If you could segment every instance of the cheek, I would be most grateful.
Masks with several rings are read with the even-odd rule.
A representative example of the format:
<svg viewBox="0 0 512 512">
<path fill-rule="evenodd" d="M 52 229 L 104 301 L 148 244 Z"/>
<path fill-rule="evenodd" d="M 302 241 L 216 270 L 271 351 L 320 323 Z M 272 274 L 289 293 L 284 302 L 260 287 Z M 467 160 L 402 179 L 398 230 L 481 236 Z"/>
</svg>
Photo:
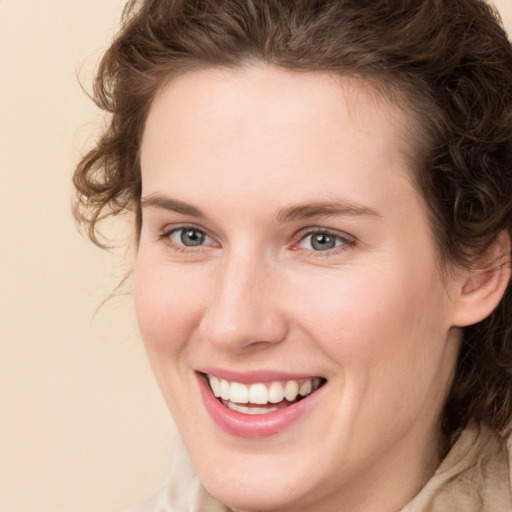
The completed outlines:
<svg viewBox="0 0 512 512">
<path fill-rule="evenodd" d="M 398 266 L 401 271 L 393 272 L 384 265 L 379 265 L 374 273 L 370 267 L 341 274 L 330 280 L 316 280 L 315 285 L 297 289 L 293 293 L 296 310 L 295 316 L 302 319 L 303 327 L 332 361 L 343 368 L 343 375 L 347 382 L 360 392 L 369 386 L 385 394 L 386 386 L 395 389 L 407 385 L 427 387 L 442 362 L 447 333 L 446 306 L 445 296 L 438 282 L 436 269 L 422 265 L 423 272 L 417 272 L 415 267 Z"/>
<path fill-rule="evenodd" d="M 187 404 L 182 402 L 183 388 L 190 376 L 187 370 L 187 357 L 201 314 L 201 289 L 187 272 L 178 271 L 162 262 L 156 264 L 157 259 L 147 257 L 142 251 L 138 256 L 135 271 L 135 301 L 137 318 L 146 353 L 155 378 L 171 413 L 178 423 L 188 417 Z"/>
<path fill-rule="evenodd" d="M 303 301 L 303 327 L 309 330 L 309 336 L 334 364 L 332 383 L 340 394 L 340 409 L 332 418 L 333 429 L 344 433 L 350 424 L 349 432 L 355 433 L 351 454 L 354 458 L 361 447 L 355 440 L 365 440 L 377 450 L 379 444 L 384 445 L 383 438 L 398 439 L 421 417 L 425 425 L 432 423 L 439 412 L 448 382 L 455 354 L 447 358 L 445 348 L 447 333 L 442 326 L 443 295 L 428 278 L 412 279 L 408 276 L 385 279 L 381 273 L 378 280 L 367 271 L 364 276 L 343 279 L 323 289 L 319 286 L 308 302 L 309 309 Z M 375 425 L 382 425 L 377 432 Z M 296 292 L 295 297 L 304 296 Z"/>
<path fill-rule="evenodd" d="M 184 349 L 192 331 L 197 324 L 201 315 L 203 299 L 200 292 L 205 290 L 198 286 L 198 280 L 185 271 L 178 272 L 173 267 L 162 264 L 156 265 L 153 260 L 143 253 L 138 255 L 135 277 L 135 296 L 136 310 L 140 331 L 150 357 L 153 352 L 164 354 L 176 354 Z"/>
</svg>

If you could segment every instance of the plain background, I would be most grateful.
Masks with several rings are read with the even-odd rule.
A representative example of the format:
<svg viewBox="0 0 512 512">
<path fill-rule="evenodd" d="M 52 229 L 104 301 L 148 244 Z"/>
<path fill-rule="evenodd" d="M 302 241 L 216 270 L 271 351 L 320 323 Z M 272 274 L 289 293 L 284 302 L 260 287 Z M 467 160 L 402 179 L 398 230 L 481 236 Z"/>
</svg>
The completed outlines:
<svg viewBox="0 0 512 512">
<path fill-rule="evenodd" d="M 96 248 L 77 233 L 70 212 L 71 174 L 80 154 L 90 145 L 103 118 L 81 90 L 77 75 L 87 87 L 91 82 L 95 65 L 117 28 L 124 0 L 0 0 L 0 419 L 0 512 L 119 512 L 142 497 L 164 479 L 169 461 L 174 428 L 147 365 L 137 330 L 131 297 L 128 293 L 106 303 L 96 314 L 97 307 L 109 295 L 130 265 L 130 256 L 119 250 L 109 253 Z M 508 27 L 512 29 L 512 0 L 496 0 Z M 126 236 L 127 228 L 120 223 L 119 237 Z"/>
</svg>

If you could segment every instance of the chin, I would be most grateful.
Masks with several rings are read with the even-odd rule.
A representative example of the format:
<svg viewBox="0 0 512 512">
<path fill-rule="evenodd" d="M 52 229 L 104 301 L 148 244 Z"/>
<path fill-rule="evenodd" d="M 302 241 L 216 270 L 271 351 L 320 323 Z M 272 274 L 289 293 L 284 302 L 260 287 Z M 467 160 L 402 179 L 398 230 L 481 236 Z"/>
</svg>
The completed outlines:
<svg viewBox="0 0 512 512">
<path fill-rule="evenodd" d="M 315 507 L 308 507 L 306 502 L 322 501 L 323 496 L 317 496 L 319 487 L 324 491 L 328 490 L 323 482 L 313 476 L 313 464 L 307 462 L 300 449 L 295 449 L 290 453 L 276 454 L 277 446 L 272 454 L 257 451 L 258 447 L 254 446 L 255 453 L 231 453 L 227 450 L 218 454 L 217 463 L 212 464 L 212 459 L 204 460 L 199 452 L 195 454 L 199 460 L 192 459 L 201 482 L 210 495 L 220 502 L 236 510 L 251 511 L 286 511 L 313 510 Z"/>
<path fill-rule="evenodd" d="M 283 473 L 270 473 L 262 476 L 248 474 L 238 477 L 239 473 L 228 476 L 223 472 L 211 478 L 202 478 L 203 484 L 209 494 L 222 503 L 235 510 L 268 512 L 275 511 L 295 511 L 299 509 L 298 502 L 303 506 L 304 489 L 299 494 L 297 487 L 302 487 L 283 478 Z"/>
</svg>

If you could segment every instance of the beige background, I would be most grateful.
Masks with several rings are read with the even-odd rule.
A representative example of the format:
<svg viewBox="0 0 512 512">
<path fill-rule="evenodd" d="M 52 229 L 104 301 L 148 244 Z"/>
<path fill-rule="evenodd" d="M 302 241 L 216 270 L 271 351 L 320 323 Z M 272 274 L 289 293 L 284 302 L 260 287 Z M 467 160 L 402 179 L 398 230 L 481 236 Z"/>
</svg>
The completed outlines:
<svg viewBox="0 0 512 512">
<path fill-rule="evenodd" d="M 116 512 L 135 502 L 164 478 L 169 458 L 173 428 L 144 357 L 129 295 L 110 301 L 95 315 L 96 308 L 115 286 L 127 265 L 121 250 L 111 254 L 99 250 L 78 235 L 70 214 L 70 177 L 74 165 L 102 119 L 78 85 L 77 72 L 85 84 L 90 84 L 94 65 L 114 33 L 124 0 L 0 0 L 0 428 L 0 512 Z M 512 0 L 496 0 L 508 26 L 512 28 Z"/>
</svg>

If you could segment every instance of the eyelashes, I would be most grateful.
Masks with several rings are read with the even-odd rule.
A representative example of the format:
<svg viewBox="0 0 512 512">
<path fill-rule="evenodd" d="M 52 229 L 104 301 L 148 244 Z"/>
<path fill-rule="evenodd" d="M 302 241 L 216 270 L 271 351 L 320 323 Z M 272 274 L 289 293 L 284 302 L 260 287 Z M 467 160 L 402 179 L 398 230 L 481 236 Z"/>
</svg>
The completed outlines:
<svg viewBox="0 0 512 512">
<path fill-rule="evenodd" d="M 209 248 L 215 248 L 220 247 L 220 244 L 207 234 L 204 230 L 192 225 L 185 225 L 183 226 L 169 228 L 165 228 L 158 237 L 159 240 L 165 242 L 167 246 L 176 252 L 183 253 L 197 254 Z"/>
<path fill-rule="evenodd" d="M 314 230 L 304 233 L 302 235 L 297 245 L 298 249 L 308 250 L 321 253 L 334 251 L 338 248 L 338 252 L 344 248 L 353 247 L 355 244 L 355 239 L 352 237 L 321 228 L 314 228 Z"/>
<path fill-rule="evenodd" d="M 212 240 L 205 232 L 192 226 L 187 226 L 189 227 L 184 227 L 173 230 L 167 235 L 172 242 L 176 244 L 182 245 L 186 247 L 195 247 L 202 246 L 206 244 L 210 244 Z"/>
<path fill-rule="evenodd" d="M 303 251 L 315 256 L 326 256 L 338 254 L 356 245 L 356 239 L 350 235 L 325 228 L 315 227 L 311 228 L 305 228 L 297 233 L 294 237 L 292 243 L 288 246 L 289 250 L 301 252 Z M 162 231 L 158 238 L 167 243 L 170 248 L 180 253 L 187 252 L 195 253 L 207 250 L 210 248 L 220 248 L 221 244 L 208 234 L 205 230 L 193 225 L 183 225 L 175 227 L 166 228 Z"/>
</svg>

